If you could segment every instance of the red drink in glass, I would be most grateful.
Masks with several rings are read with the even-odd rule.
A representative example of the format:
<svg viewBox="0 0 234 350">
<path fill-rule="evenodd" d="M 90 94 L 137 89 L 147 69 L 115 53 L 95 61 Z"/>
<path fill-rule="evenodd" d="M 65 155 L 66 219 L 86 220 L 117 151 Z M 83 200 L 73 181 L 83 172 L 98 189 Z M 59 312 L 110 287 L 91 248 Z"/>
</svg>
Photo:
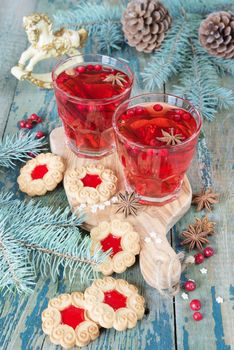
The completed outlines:
<svg viewBox="0 0 234 350">
<path fill-rule="evenodd" d="M 116 139 L 119 158 L 122 164 L 128 187 L 136 192 L 140 197 L 142 202 L 161 205 L 176 198 L 176 196 L 181 187 L 185 173 L 188 169 L 194 154 L 202 121 L 200 115 L 190 103 L 175 96 L 162 94 L 147 94 L 132 99 L 123 103 L 118 109 L 114 117 L 114 129 L 116 133 Z"/>
<path fill-rule="evenodd" d="M 53 71 L 53 81 L 58 110 L 59 115 L 63 122 L 65 132 L 68 146 L 77 154 L 88 157 L 102 157 L 112 152 L 115 147 L 112 125 L 112 120 L 113 114 L 119 104 L 129 98 L 131 91 L 133 80 L 133 76 L 128 66 L 123 62 L 106 56 L 96 55 L 83 55 L 70 58 L 58 64 Z M 76 62 L 79 56 L 79 63 Z"/>
</svg>

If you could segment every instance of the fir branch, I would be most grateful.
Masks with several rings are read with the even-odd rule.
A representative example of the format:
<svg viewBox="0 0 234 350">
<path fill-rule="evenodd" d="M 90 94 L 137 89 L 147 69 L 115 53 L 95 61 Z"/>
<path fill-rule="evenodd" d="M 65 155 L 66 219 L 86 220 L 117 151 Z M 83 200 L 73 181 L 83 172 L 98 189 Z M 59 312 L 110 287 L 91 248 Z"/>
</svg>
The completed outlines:
<svg viewBox="0 0 234 350">
<path fill-rule="evenodd" d="M 217 57 L 210 56 L 210 60 L 216 68 L 219 75 L 220 74 L 221 76 L 226 74 L 227 73 L 233 76 L 234 76 L 234 60 L 232 59 L 224 59 Z"/>
<path fill-rule="evenodd" d="M 35 244 L 31 244 L 21 240 L 16 240 L 17 244 L 18 243 L 29 250 L 43 252 L 43 253 L 59 257 L 63 258 L 65 260 L 71 261 L 88 264 L 91 265 L 96 266 L 98 265 L 96 261 L 90 260 L 83 258 L 83 259 L 77 256 L 71 255 L 72 254 L 61 253 L 55 250 L 50 249 L 41 247 L 41 246 Z"/>
<path fill-rule="evenodd" d="M 39 202 L 36 203 L 32 200 L 28 202 L 10 198 L 6 195 L 0 197 L 0 205 L 1 215 L 5 217 L 4 226 L 1 231 L 0 242 L 0 254 L 3 266 L 0 270 L 0 287 L 11 289 L 16 288 L 16 291 L 29 292 L 39 272 L 42 277 L 50 275 L 55 282 L 62 269 L 65 277 L 66 275 L 71 283 L 79 272 L 81 281 L 84 282 L 94 278 L 97 274 L 95 267 L 106 259 L 110 252 L 104 253 L 100 250 L 91 255 L 91 242 L 90 237 L 83 234 L 80 227 L 83 222 L 83 216 L 79 217 L 71 213 L 69 208 L 64 209 L 49 207 L 45 207 Z M 2 274 L 2 270 L 7 277 L 7 282 Z M 5 199 L 9 201 L 8 206 L 5 205 Z M 15 280 L 15 276 L 20 277 L 20 281 Z M 14 261 L 13 270 L 10 263 L 8 263 Z M 7 256 L 4 248 L 7 247 Z M 6 257 L 10 256 L 10 260 Z"/>
<path fill-rule="evenodd" d="M 1 214 L 0 231 L 0 288 L 3 292 L 12 291 L 22 292 L 27 294 L 31 292 L 33 287 L 35 283 L 35 277 L 32 268 L 27 264 L 28 260 L 27 255 L 24 249 L 20 248 L 16 241 L 10 234 L 6 228 L 6 218 L 5 220 Z"/>
<path fill-rule="evenodd" d="M 163 84 L 174 74 L 183 68 L 185 59 L 186 59 L 184 53 L 188 44 L 188 39 L 190 35 L 190 29 L 188 20 L 183 17 L 174 22 L 172 29 L 168 32 L 167 37 L 163 44 L 162 48 L 154 54 L 153 54 L 151 59 L 147 66 L 144 70 L 142 74 L 146 89 L 151 91 L 155 89 L 155 86 L 162 88 Z"/>
<path fill-rule="evenodd" d="M 83 27 L 89 32 L 89 36 L 96 41 L 99 51 L 110 54 L 111 50 L 119 50 L 124 41 L 121 23 L 120 21 L 121 17 L 124 7 L 120 5 L 121 6 L 112 6 L 107 3 L 96 4 L 88 2 L 80 4 L 74 9 L 70 11 L 59 11 L 54 15 L 54 19 L 57 26 L 60 25 L 64 25 L 76 28 L 79 27 Z"/>
<path fill-rule="evenodd" d="M 210 62 L 209 56 L 203 54 L 203 50 L 194 34 L 189 40 L 190 44 L 190 49 L 186 52 L 186 56 L 191 58 L 187 63 L 180 75 L 180 85 L 175 86 L 175 94 L 185 98 L 192 102 L 202 114 L 206 118 L 212 121 L 217 110 L 222 108 L 227 109 L 234 105 L 234 98 L 231 90 L 219 87 L 219 83 L 217 73 L 214 66 Z"/>
<path fill-rule="evenodd" d="M 43 139 L 35 139 L 35 134 L 19 132 L 19 133 L 12 136 L 7 135 L 5 140 L 0 142 L 0 166 L 7 168 L 14 168 L 16 161 L 24 161 L 27 159 L 31 158 L 28 153 L 31 152 L 36 155 L 47 148 L 44 147 L 46 143 Z"/>
</svg>

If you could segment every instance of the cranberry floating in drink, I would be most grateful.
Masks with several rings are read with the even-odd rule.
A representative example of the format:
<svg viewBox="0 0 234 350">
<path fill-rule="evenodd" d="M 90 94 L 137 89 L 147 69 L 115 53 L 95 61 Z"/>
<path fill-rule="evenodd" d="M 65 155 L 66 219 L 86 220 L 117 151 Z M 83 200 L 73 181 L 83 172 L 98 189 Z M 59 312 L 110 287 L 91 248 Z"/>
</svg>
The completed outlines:
<svg viewBox="0 0 234 350">
<path fill-rule="evenodd" d="M 185 173 L 188 169 L 194 155 L 199 134 L 202 122 L 201 117 L 194 107 L 187 101 L 173 95 L 159 94 L 146 94 L 131 99 L 122 103 L 117 110 L 114 116 L 113 121 L 114 128 L 116 135 L 117 151 L 124 170 L 124 173 L 129 190 L 135 191 L 140 197 L 142 203 L 151 204 L 162 205 L 176 198 L 182 184 Z"/>
<path fill-rule="evenodd" d="M 115 148 L 112 125 L 112 117 L 118 105 L 130 97 L 131 90 L 133 82 L 133 75 L 127 64 L 119 60 L 105 56 L 97 55 L 80 55 L 68 59 L 58 64 L 53 71 L 53 81 L 59 116 L 62 119 L 68 145 L 72 151 L 79 155 L 94 158 L 99 158 L 112 152 Z"/>
</svg>

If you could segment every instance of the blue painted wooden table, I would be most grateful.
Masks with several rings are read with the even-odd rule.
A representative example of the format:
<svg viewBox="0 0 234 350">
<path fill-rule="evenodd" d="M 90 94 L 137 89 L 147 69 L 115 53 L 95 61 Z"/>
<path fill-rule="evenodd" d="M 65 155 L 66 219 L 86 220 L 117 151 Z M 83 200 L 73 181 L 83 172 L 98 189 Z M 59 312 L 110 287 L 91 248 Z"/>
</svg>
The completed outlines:
<svg viewBox="0 0 234 350">
<path fill-rule="evenodd" d="M 192 318 L 192 313 L 189 309 L 189 302 L 182 299 L 180 294 L 172 299 L 161 296 L 158 292 L 146 285 L 141 275 L 137 264 L 121 276 L 139 287 L 147 302 L 147 311 L 142 321 L 138 323 L 135 329 L 124 332 L 117 332 L 113 330 L 102 331 L 100 337 L 86 349 L 115 350 L 169 350 L 174 349 L 195 350 L 229 350 L 234 349 L 234 319 L 233 315 L 234 303 L 234 279 L 233 268 L 234 264 L 233 207 L 233 177 L 234 161 L 232 152 L 234 128 L 233 118 L 234 110 L 218 115 L 215 121 L 210 124 L 205 122 L 206 141 L 211 152 L 214 187 L 221 193 L 221 202 L 211 215 L 212 220 L 217 221 L 217 235 L 212 239 L 212 245 L 216 251 L 216 255 L 212 259 L 207 259 L 203 265 L 208 271 L 207 275 L 202 275 L 197 265 L 189 269 L 183 277 L 194 279 L 198 286 L 190 298 L 199 298 L 203 305 L 202 311 L 205 318 L 200 322 L 195 323 Z M 65 9 L 72 5 L 76 1 L 48 0 L 0 0 L 0 72 L 1 76 L 0 85 L 0 130 L 1 136 L 17 131 L 17 121 L 32 113 L 37 113 L 45 118 L 44 128 L 48 132 L 59 124 L 53 92 L 40 90 L 26 83 L 18 82 L 10 73 L 10 69 L 16 62 L 20 54 L 27 46 L 26 36 L 22 28 L 22 16 L 36 11 L 46 12 L 51 16 L 58 8 Z M 60 349 L 60 347 L 52 345 L 42 331 L 40 317 L 42 310 L 47 306 L 48 299 L 62 292 L 74 290 L 83 288 L 79 283 L 70 286 L 66 280 L 61 280 L 56 283 L 46 280 L 39 279 L 34 294 L 28 297 L 0 295 L 0 350 L 19 350 Z M 147 64 L 147 58 L 135 55 L 133 50 L 129 48 L 123 53 L 116 52 L 115 57 L 124 56 L 129 60 L 136 75 L 142 70 L 143 65 Z M 188 223 L 194 219 L 194 211 L 192 208 L 181 221 L 170 232 L 172 245 L 178 250 L 179 246 L 178 233 L 186 227 Z M 1 174 L 0 185 L 20 195 L 16 184 L 17 171 Z M 194 190 L 200 189 L 201 185 L 199 166 L 195 158 L 189 175 Z M 223 86 L 233 87 L 233 80 L 229 78 L 223 78 Z M 219 295 L 225 300 L 221 305 L 215 301 Z M 170 91 L 170 87 L 165 85 L 165 91 Z M 143 89 L 139 78 L 139 87 Z"/>
</svg>

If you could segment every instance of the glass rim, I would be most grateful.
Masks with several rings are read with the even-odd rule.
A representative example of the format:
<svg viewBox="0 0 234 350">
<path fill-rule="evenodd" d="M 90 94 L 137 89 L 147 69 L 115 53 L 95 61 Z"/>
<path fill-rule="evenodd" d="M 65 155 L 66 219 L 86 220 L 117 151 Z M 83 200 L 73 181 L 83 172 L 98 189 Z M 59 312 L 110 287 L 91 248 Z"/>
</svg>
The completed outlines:
<svg viewBox="0 0 234 350">
<path fill-rule="evenodd" d="M 128 142 L 128 144 L 132 145 L 132 146 L 144 149 L 162 149 L 164 148 L 169 149 L 173 149 L 182 148 L 195 138 L 196 138 L 200 131 L 202 126 L 203 120 L 201 113 L 198 110 L 191 102 L 186 99 L 180 97 L 176 95 L 168 93 L 145 93 L 133 97 L 129 99 L 122 102 L 117 108 L 113 116 L 112 121 L 112 125 L 115 132 L 120 138 Z M 125 136 L 123 136 L 120 132 L 116 122 L 118 112 L 125 103 L 128 104 L 132 101 L 138 98 L 145 97 L 149 97 L 151 96 L 156 96 L 154 97 L 161 96 L 169 96 L 174 97 L 186 103 L 191 106 L 198 117 L 198 122 L 196 131 L 186 140 L 181 142 L 180 144 L 155 146 L 145 145 L 130 140 Z M 155 103 L 156 103 L 161 101 L 155 101 Z"/>
<path fill-rule="evenodd" d="M 52 71 L 52 83 L 53 87 L 60 91 L 63 95 L 67 96 L 70 99 L 77 102 L 89 104 L 92 100 L 92 104 L 97 104 L 99 103 L 106 104 L 112 101 L 118 100 L 121 96 L 123 96 L 129 92 L 132 88 L 134 79 L 134 73 L 126 62 L 127 61 L 123 60 L 106 55 L 91 53 L 84 54 L 80 53 L 81 54 L 76 55 L 63 59 L 59 60 L 53 68 Z M 104 57 L 112 59 L 126 66 L 128 73 L 127 73 L 130 80 L 130 85 L 128 88 L 118 95 L 107 98 L 101 98 L 97 99 L 89 98 L 82 98 L 75 96 L 72 95 L 66 92 L 57 85 L 55 75 L 56 71 L 61 65 L 66 63 L 68 61 L 81 56 L 93 56 L 97 57 L 98 56 L 99 58 Z"/>
</svg>

